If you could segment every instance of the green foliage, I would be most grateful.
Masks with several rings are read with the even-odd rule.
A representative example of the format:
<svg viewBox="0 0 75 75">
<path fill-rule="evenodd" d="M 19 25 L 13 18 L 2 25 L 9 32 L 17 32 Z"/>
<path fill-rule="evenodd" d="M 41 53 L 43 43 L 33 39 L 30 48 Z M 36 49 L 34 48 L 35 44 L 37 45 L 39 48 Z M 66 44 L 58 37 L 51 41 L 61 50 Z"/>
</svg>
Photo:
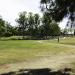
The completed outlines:
<svg viewBox="0 0 75 75">
<path fill-rule="evenodd" d="M 73 22 L 75 17 L 74 15 L 75 11 L 75 0 L 42 0 L 40 1 L 41 3 L 41 9 L 43 9 L 43 11 L 48 12 L 52 17 L 55 21 L 59 21 L 63 19 L 64 17 L 69 16 L 69 17 Z"/>
<path fill-rule="evenodd" d="M 11 23 L 6 22 L 5 25 L 5 35 L 4 36 L 8 37 L 13 35 L 12 31 L 13 33 L 13 27 L 9 24 Z"/>
<path fill-rule="evenodd" d="M 25 32 L 27 28 L 27 23 L 28 19 L 27 21 L 27 15 L 26 17 L 27 12 L 22 12 L 19 14 L 19 18 L 16 20 L 19 25 L 19 30 L 18 30 L 21 36 L 22 34 L 23 38 L 24 39 Z"/>
<path fill-rule="evenodd" d="M 28 39 L 28 38 L 29 37 L 29 39 L 42 39 L 44 39 L 42 38 L 47 39 L 48 36 L 55 36 L 59 34 L 60 30 L 57 24 L 55 23 L 51 23 L 53 22 L 50 15 L 48 13 L 44 13 L 43 17 L 41 19 L 39 15 L 40 14 L 34 14 L 30 12 L 28 15 L 27 12 L 21 12 L 19 15 L 19 19 L 18 17 L 16 21 L 18 24 L 18 26 L 11 26 L 10 23 L 6 22 L 1 18 L 0 21 L 0 36 L 10 37 L 11 36 L 22 36 L 22 39 Z M 25 36 L 29 36 L 28 37 L 25 37 Z"/>
<path fill-rule="evenodd" d="M 40 18 L 38 14 L 34 14 L 30 12 L 27 16 L 26 13 L 22 12 L 21 14 L 20 12 L 19 19 L 18 17 L 17 21 L 19 25 L 18 30 L 19 33 L 18 34 L 23 36 L 23 40 L 26 35 L 31 36 L 35 36 L 36 37 L 38 33 L 38 27 L 40 23 Z"/>
<path fill-rule="evenodd" d="M 15 35 L 18 35 L 18 27 L 11 26 L 10 23 L 9 23 L 5 21 L 1 18 L 0 19 L 0 37 L 5 37 L 3 36 L 8 37 Z"/>
<path fill-rule="evenodd" d="M 50 36 L 51 32 L 50 31 L 50 24 L 52 20 L 51 19 L 50 15 L 46 13 L 44 13 L 42 20 L 44 32 L 44 35 L 47 36 L 45 37 Z"/>
<path fill-rule="evenodd" d="M 22 30 L 19 29 L 20 32 L 23 35 L 23 37 L 25 37 L 27 35 L 32 37 L 32 39 L 35 39 L 36 38 L 37 39 L 43 38 L 46 37 L 45 39 L 47 39 L 47 36 L 55 36 L 58 35 L 60 33 L 60 29 L 56 23 L 52 23 L 52 19 L 51 18 L 51 16 L 48 13 L 44 13 L 44 14 L 42 18 L 40 18 L 39 14 L 34 14 L 30 12 L 27 16 L 25 13 L 20 13 L 19 19 L 17 21 L 19 24 L 20 27 L 22 27 Z M 25 25 L 24 23 L 26 23 Z M 26 27 L 24 28 L 24 27 Z M 21 31 L 23 31 L 21 32 Z M 23 26 L 23 27 L 22 26 Z M 24 39 L 24 38 L 23 38 Z"/>
<path fill-rule="evenodd" d="M 40 22 L 40 18 L 39 14 L 34 14 L 33 18 L 34 16 L 34 20 L 33 29 L 32 36 L 37 37 L 39 36 L 39 30 Z"/>
<path fill-rule="evenodd" d="M 1 17 L 0 19 L 0 37 L 4 35 L 5 29 L 5 22 Z"/>
<path fill-rule="evenodd" d="M 44 14 L 42 20 L 42 26 L 40 26 L 41 34 L 41 35 L 46 37 L 47 39 L 47 36 L 58 36 L 60 33 L 60 29 L 57 23 L 51 20 L 51 18 L 49 14 L 45 13 Z"/>
<path fill-rule="evenodd" d="M 33 13 L 30 12 L 28 16 L 28 25 L 29 25 L 28 29 L 30 37 L 31 36 L 33 36 L 34 26 L 34 18 Z"/>
<path fill-rule="evenodd" d="M 60 35 L 60 29 L 57 23 L 53 22 L 55 23 L 51 23 L 50 26 L 50 32 L 51 34 L 49 35 L 58 36 Z"/>
</svg>

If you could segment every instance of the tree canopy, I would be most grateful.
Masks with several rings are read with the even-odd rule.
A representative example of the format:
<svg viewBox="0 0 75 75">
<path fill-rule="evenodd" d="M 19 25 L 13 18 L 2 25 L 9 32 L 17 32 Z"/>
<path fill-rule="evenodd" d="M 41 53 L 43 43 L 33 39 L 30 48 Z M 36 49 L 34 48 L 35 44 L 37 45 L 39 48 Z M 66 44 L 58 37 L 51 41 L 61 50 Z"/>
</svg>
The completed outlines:
<svg viewBox="0 0 75 75">
<path fill-rule="evenodd" d="M 16 20 L 16 21 L 18 24 L 18 26 L 13 26 L 9 23 L 1 18 L 0 19 L 0 37 L 4 37 L 17 36 L 22 36 L 21 40 L 22 39 L 26 39 L 27 36 L 29 40 L 30 39 L 47 39 L 51 36 L 58 36 L 60 32 L 60 29 L 57 23 L 55 21 L 54 23 L 51 17 L 48 13 L 44 13 L 42 17 L 40 17 L 40 15 L 36 13 L 37 14 L 33 14 L 31 11 L 30 13 L 24 12 L 20 12 L 19 16 Z"/>
<path fill-rule="evenodd" d="M 60 32 L 60 29 L 57 23 L 53 22 L 55 23 L 52 23 L 52 20 L 49 14 L 45 13 L 44 12 L 43 17 L 40 18 L 39 14 L 34 14 L 31 12 L 26 15 L 24 12 L 21 12 L 18 19 L 17 20 L 17 21 L 19 25 L 19 29 L 18 30 L 20 31 L 19 34 L 21 33 L 22 34 L 21 37 L 22 35 L 24 40 L 24 36 L 27 36 L 25 35 L 30 36 L 33 38 L 43 38 L 47 39 L 48 36 L 58 36 Z"/>
<path fill-rule="evenodd" d="M 75 0 L 41 0 L 40 3 L 41 3 L 41 7 L 42 11 L 49 13 L 52 17 L 52 19 L 53 19 L 58 22 L 59 21 L 63 19 L 65 17 L 70 17 L 68 18 L 72 20 L 70 21 L 74 21 L 75 15 Z"/>
<path fill-rule="evenodd" d="M 5 22 L 0 16 L 0 37 L 4 35 L 5 29 Z"/>
</svg>

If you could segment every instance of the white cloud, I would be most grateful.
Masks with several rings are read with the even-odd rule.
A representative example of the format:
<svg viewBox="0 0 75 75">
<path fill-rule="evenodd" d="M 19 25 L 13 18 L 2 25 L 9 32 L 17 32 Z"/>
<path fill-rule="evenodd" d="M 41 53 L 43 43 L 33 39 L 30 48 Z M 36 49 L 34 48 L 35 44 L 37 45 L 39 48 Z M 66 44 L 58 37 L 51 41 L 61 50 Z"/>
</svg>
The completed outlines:
<svg viewBox="0 0 75 75">
<path fill-rule="evenodd" d="M 68 18 L 64 18 L 63 21 L 62 20 L 59 25 L 63 30 L 65 28 L 68 21 Z"/>
<path fill-rule="evenodd" d="M 22 11 L 32 12 L 35 13 L 39 13 L 40 12 L 39 5 L 40 7 L 40 2 L 39 4 L 40 0 L 0 0 L 0 14 L 3 18 L 4 19 L 12 24 L 15 24 L 15 20 L 18 16 L 18 13 Z"/>
</svg>

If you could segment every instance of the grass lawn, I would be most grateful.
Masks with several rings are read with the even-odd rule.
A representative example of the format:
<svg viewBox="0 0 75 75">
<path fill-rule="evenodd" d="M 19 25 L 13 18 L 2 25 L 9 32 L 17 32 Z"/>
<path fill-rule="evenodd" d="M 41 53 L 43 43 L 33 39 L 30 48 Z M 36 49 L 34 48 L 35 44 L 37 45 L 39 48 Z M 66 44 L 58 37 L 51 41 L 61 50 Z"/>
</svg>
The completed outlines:
<svg viewBox="0 0 75 75">
<path fill-rule="evenodd" d="M 69 44 L 74 45 L 75 43 L 75 38 L 69 38 L 65 39 L 61 39 L 59 44 L 58 42 L 57 44 L 57 40 L 14 40 L 4 41 L 0 41 L 0 64 L 13 63 L 18 62 L 22 61 L 20 62 L 30 60 L 38 58 L 38 56 L 44 55 L 48 55 L 51 56 L 57 54 L 57 55 L 61 52 L 63 52 L 65 54 L 72 54 L 73 53 L 74 55 L 75 51 L 74 53 L 75 48 L 70 47 L 66 46 L 62 46 L 61 44 Z"/>
<path fill-rule="evenodd" d="M 59 58 L 61 55 L 62 57 L 67 55 L 67 56 L 71 55 L 75 55 L 75 46 L 74 48 L 75 42 L 75 38 L 73 37 L 74 38 L 70 38 L 60 39 L 60 43 L 57 42 L 57 40 L 12 40 L 4 41 L 0 41 L 0 65 L 5 64 L 15 63 L 19 62 L 32 61 L 37 60 L 42 57 L 49 56 L 50 57 L 54 56 L 58 56 L 59 54 Z M 73 63 L 74 65 L 74 62 L 70 62 Z"/>
</svg>

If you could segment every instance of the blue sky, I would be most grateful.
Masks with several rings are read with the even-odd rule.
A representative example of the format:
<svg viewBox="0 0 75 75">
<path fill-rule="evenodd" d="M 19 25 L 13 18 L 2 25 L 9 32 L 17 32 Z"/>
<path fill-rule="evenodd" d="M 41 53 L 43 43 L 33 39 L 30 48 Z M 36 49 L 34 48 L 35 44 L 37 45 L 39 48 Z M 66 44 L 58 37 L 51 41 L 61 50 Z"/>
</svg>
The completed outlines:
<svg viewBox="0 0 75 75">
<path fill-rule="evenodd" d="M 15 19 L 18 18 L 19 11 L 20 12 L 25 11 L 30 12 L 37 13 L 41 14 L 40 7 L 40 0 L 0 0 L 0 14 L 3 18 L 5 20 L 11 23 L 11 25 L 16 25 Z M 60 23 L 60 27 L 64 28 L 67 21 L 67 19 L 64 19 L 63 22 Z"/>
</svg>

